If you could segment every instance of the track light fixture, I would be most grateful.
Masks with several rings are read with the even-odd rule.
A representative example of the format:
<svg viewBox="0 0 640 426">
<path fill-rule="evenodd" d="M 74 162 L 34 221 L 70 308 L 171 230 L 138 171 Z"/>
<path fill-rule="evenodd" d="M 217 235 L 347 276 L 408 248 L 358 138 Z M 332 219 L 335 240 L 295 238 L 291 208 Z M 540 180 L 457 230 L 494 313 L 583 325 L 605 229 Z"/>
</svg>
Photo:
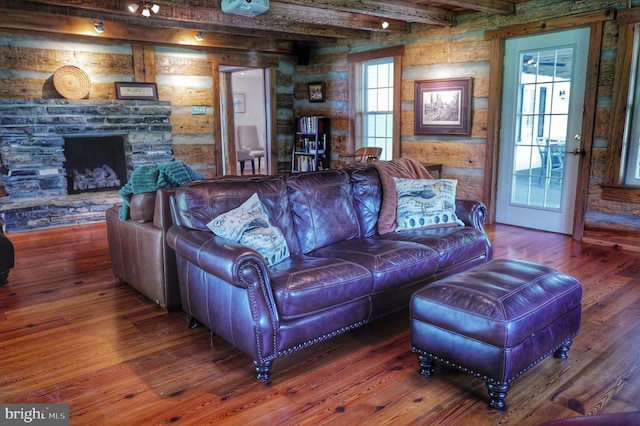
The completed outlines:
<svg viewBox="0 0 640 426">
<path fill-rule="evenodd" d="M 201 30 L 200 32 L 199 32 L 195 35 L 195 39 L 199 42 L 203 41 L 204 40 L 204 36 Z"/>
<path fill-rule="evenodd" d="M 93 25 L 95 32 L 100 34 L 104 32 L 103 23 L 101 22 L 97 22 L 96 20 Z"/>
<path fill-rule="evenodd" d="M 389 23 L 386 19 L 382 18 L 380 18 L 380 22 L 382 29 L 386 29 L 385 30 L 389 27 Z"/>
<path fill-rule="evenodd" d="M 160 10 L 160 6 L 154 3 L 150 3 L 146 2 L 140 2 L 132 3 L 128 5 L 128 9 L 131 13 L 135 13 L 142 6 L 142 10 L 141 12 L 142 16 L 146 17 L 150 17 L 152 11 L 155 15 Z"/>
</svg>

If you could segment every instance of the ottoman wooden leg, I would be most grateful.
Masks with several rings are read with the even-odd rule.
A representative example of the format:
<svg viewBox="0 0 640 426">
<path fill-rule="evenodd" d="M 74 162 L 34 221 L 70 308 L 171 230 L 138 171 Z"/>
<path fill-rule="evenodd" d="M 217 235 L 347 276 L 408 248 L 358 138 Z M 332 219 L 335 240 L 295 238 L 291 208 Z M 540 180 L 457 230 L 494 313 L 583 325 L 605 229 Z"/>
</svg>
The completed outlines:
<svg viewBox="0 0 640 426">
<path fill-rule="evenodd" d="M 499 386 L 489 382 L 485 382 L 488 389 L 489 399 L 489 407 L 500 410 L 505 410 L 505 399 L 510 385 L 503 385 Z"/>
<path fill-rule="evenodd" d="M 562 359 L 566 359 L 568 358 L 568 354 L 567 353 L 569 350 L 572 343 L 572 339 L 566 339 L 562 344 L 554 353 L 553 356 L 556 358 Z"/>
<path fill-rule="evenodd" d="M 433 369 L 434 367 L 434 363 L 433 359 L 429 356 L 422 354 L 418 353 L 417 356 L 420 367 L 420 374 L 424 376 L 432 376 L 434 373 Z"/>
</svg>

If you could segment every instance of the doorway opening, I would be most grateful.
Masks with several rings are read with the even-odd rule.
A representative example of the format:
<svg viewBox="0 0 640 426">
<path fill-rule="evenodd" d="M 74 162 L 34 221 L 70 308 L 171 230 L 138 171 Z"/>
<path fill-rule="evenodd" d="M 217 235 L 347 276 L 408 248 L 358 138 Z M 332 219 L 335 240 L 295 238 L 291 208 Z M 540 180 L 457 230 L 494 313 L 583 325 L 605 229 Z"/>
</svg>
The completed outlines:
<svg viewBox="0 0 640 426">
<path fill-rule="evenodd" d="M 272 173 L 270 156 L 271 150 L 270 114 L 268 82 L 268 69 L 220 65 L 220 70 L 221 118 L 222 150 L 223 158 L 230 160 L 223 163 L 223 175 L 247 175 L 256 174 L 267 175 Z"/>
</svg>

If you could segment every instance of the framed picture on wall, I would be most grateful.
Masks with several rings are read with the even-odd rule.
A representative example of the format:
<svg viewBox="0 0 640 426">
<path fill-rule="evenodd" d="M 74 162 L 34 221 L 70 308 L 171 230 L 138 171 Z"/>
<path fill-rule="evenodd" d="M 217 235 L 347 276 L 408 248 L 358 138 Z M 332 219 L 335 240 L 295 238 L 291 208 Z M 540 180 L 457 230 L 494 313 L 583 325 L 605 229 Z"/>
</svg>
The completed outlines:
<svg viewBox="0 0 640 426">
<path fill-rule="evenodd" d="M 460 78 L 454 79 L 423 80 L 415 82 L 415 134 L 438 135 L 470 135 L 471 131 L 471 78 Z"/>
<path fill-rule="evenodd" d="M 240 93 L 234 93 L 233 96 L 233 105 L 234 113 L 246 113 L 245 95 L 246 94 Z"/>
<path fill-rule="evenodd" d="M 308 84 L 309 102 L 325 102 L 324 86 L 324 82 L 313 82 Z"/>
<path fill-rule="evenodd" d="M 157 83 L 122 82 L 115 82 L 116 95 L 116 99 L 121 100 L 158 100 Z"/>
</svg>

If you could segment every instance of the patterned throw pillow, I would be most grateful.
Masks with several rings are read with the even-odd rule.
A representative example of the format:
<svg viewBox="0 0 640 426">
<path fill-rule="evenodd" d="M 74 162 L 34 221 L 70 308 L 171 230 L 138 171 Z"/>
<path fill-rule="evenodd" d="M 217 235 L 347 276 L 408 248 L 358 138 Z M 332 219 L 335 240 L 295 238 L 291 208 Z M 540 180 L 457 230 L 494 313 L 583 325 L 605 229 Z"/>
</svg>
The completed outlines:
<svg viewBox="0 0 640 426">
<path fill-rule="evenodd" d="M 396 231 L 433 227 L 464 226 L 463 222 L 458 219 L 455 213 L 455 203 L 457 180 L 451 179 L 417 179 L 395 178 L 397 197 Z"/>
<path fill-rule="evenodd" d="M 284 237 L 280 229 L 270 224 L 258 195 L 254 193 L 250 198 L 237 208 L 219 215 L 208 223 L 207 227 L 218 236 L 232 240 L 255 250 L 264 257 L 269 266 L 277 264 L 290 256 L 289 250 Z"/>
</svg>

